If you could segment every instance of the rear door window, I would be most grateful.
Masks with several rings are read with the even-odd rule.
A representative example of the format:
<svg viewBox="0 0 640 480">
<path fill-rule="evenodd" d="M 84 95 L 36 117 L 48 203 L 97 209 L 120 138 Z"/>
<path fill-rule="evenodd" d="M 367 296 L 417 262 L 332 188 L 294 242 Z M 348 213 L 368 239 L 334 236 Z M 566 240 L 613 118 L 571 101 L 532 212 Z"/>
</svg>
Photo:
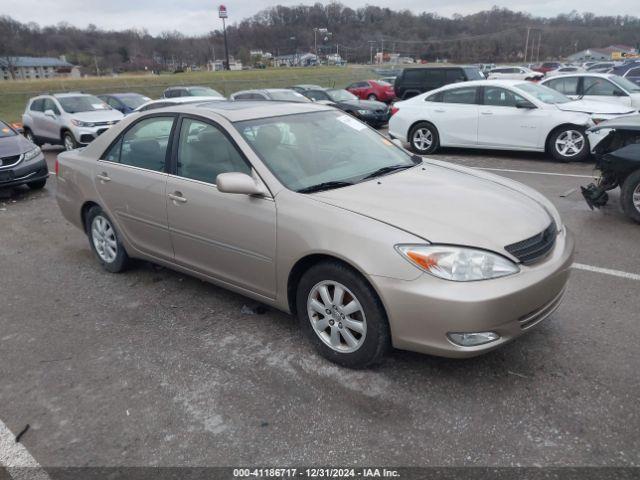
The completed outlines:
<svg viewBox="0 0 640 480">
<path fill-rule="evenodd" d="M 579 77 L 567 77 L 563 78 L 559 78 L 550 81 L 544 84 L 557 91 L 566 95 L 577 95 L 578 91 Z"/>
<path fill-rule="evenodd" d="M 427 91 L 435 89 L 441 87 L 447 83 L 445 79 L 446 77 L 445 71 L 440 69 L 427 70 L 426 78 L 424 85 Z"/>
<path fill-rule="evenodd" d="M 403 82 L 414 84 L 422 84 L 425 80 L 427 76 L 427 72 L 423 69 L 406 69 L 402 77 Z"/>
<path fill-rule="evenodd" d="M 31 103 L 30 110 L 33 111 L 44 112 L 44 99 L 36 99 Z"/>
<path fill-rule="evenodd" d="M 449 90 L 442 92 L 442 103 L 465 104 L 476 104 L 477 87 L 466 87 L 464 88 L 457 88 Z"/>
<path fill-rule="evenodd" d="M 158 117 L 142 119 L 126 131 L 122 137 L 105 152 L 101 159 L 158 172 L 163 172 L 165 168 L 166 155 L 172 128 L 174 121 L 174 117 Z"/>
</svg>

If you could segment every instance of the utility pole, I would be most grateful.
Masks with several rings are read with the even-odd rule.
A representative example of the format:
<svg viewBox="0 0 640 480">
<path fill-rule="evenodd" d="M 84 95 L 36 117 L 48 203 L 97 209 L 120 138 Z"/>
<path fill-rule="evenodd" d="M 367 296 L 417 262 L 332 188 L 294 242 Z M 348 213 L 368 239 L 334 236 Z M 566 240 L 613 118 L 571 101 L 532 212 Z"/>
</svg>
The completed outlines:
<svg viewBox="0 0 640 480">
<path fill-rule="evenodd" d="M 539 34 L 537 50 L 536 57 L 536 63 L 539 63 L 540 46 L 541 44 L 541 31 Z"/>
<path fill-rule="evenodd" d="M 226 6 L 220 4 L 219 9 L 219 18 L 221 18 L 223 23 L 223 30 L 225 50 L 226 67 L 225 68 L 226 70 L 230 70 L 229 56 L 227 39 L 225 19 L 229 17 L 227 11 Z"/>
<path fill-rule="evenodd" d="M 531 27 L 527 27 L 527 31 L 525 47 L 524 58 L 524 62 L 526 65 L 527 55 L 528 53 L 529 39 Z"/>
<path fill-rule="evenodd" d="M 378 42 L 374 41 L 370 41 L 368 42 L 370 45 L 370 64 L 373 65 L 373 45 Z"/>
</svg>

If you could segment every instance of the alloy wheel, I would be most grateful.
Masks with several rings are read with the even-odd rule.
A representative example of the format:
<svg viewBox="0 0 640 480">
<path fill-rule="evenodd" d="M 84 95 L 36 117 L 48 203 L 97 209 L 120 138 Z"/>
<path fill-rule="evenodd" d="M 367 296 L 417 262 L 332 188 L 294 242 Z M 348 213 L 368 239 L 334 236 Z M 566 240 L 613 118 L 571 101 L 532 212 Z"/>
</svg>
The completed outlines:
<svg viewBox="0 0 640 480">
<path fill-rule="evenodd" d="M 635 208 L 639 213 L 640 211 L 640 183 L 639 183 L 634 190 L 632 194 L 632 201 Z"/>
<path fill-rule="evenodd" d="M 308 296 L 307 305 L 308 316 L 314 331 L 322 341 L 333 350 L 342 353 L 352 353 L 359 349 L 364 342 L 367 330 L 365 313 L 361 304 L 354 294 L 344 285 L 335 281 L 322 281 L 315 285 L 311 290 Z"/>
<path fill-rule="evenodd" d="M 433 142 L 433 133 L 429 129 L 425 128 L 419 128 L 414 132 L 413 137 L 413 144 L 415 148 L 422 151 L 426 151 L 432 146 Z"/>
<path fill-rule="evenodd" d="M 72 137 L 69 135 L 65 135 L 64 138 L 64 144 L 65 150 L 70 151 L 74 149 L 75 147 L 74 141 Z"/>
<path fill-rule="evenodd" d="M 566 130 L 557 137 L 555 143 L 555 147 L 558 153 L 564 157 L 570 158 L 579 154 L 585 148 L 585 139 L 583 134 L 576 130 Z"/>
<path fill-rule="evenodd" d="M 110 222 L 103 215 L 97 215 L 92 222 L 91 230 L 92 242 L 100 259 L 107 263 L 112 263 L 116 258 L 118 251 L 117 239 L 115 231 Z"/>
</svg>

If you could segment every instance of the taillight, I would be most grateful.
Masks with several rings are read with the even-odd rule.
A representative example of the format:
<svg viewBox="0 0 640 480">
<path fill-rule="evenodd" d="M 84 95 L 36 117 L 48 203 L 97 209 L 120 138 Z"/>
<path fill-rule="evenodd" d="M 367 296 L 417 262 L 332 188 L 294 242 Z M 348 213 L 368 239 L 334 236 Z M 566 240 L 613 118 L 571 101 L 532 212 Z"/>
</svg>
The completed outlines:
<svg viewBox="0 0 640 480">
<path fill-rule="evenodd" d="M 398 112 L 399 110 L 399 108 L 395 106 L 392 106 L 390 113 L 391 115 L 392 116 Z"/>
<path fill-rule="evenodd" d="M 59 162 L 57 157 L 56 155 L 55 164 L 55 173 L 57 177 L 59 173 Z"/>
</svg>

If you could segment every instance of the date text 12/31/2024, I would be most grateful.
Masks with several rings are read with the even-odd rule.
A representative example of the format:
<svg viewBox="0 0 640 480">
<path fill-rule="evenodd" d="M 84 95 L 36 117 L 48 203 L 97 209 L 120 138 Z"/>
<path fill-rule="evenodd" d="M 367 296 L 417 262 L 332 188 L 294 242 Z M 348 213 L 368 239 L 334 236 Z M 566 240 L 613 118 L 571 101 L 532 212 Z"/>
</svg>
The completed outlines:
<svg viewBox="0 0 640 480">
<path fill-rule="evenodd" d="M 399 478 L 400 476 L 397 470 L 382 468 L 238 468 L 233 470 L 233 478 L 267 478 L 271 477 L 282 478 L 365 478 Z"/>
</svg>

